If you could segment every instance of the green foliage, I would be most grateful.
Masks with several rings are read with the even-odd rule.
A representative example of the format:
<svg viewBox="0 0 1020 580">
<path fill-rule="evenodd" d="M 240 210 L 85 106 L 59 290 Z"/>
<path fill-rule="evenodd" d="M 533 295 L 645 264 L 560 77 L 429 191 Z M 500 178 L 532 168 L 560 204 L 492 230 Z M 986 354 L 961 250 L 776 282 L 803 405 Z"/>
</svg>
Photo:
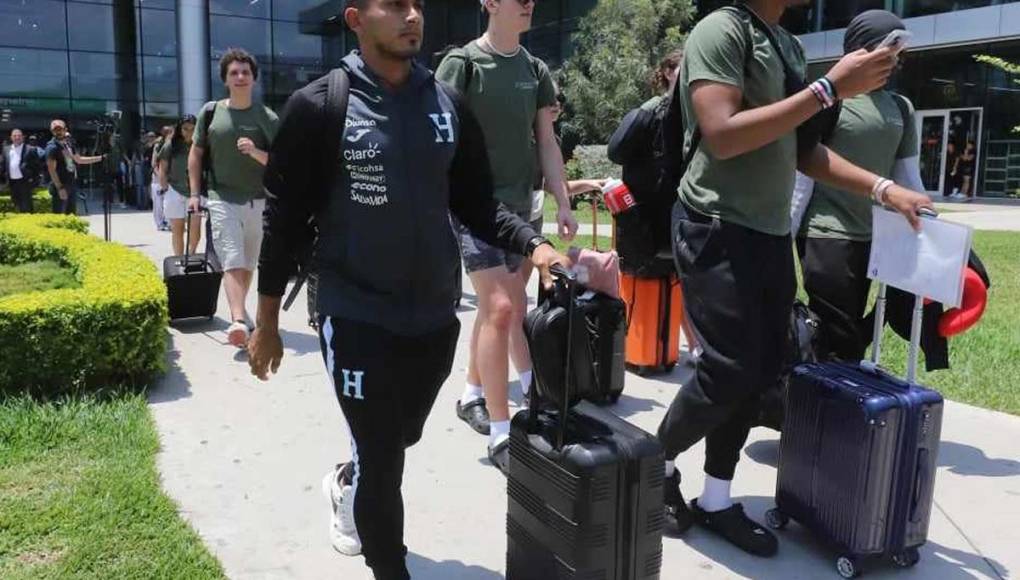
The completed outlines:
<svg viewBox="0 0 1020 580">
<path fill-rule="evenodd" d="M 144 395 L 121 395 L 105 401 L 92 397 L 65 398 L 54 402 L 40 402 L 21 396 L 0 401 L 0 578 L 7 580 L 90 578 L 140 579 L 145 578 L 217 579 L 225 577 L 220 566 L 195 533 L 179 517 L 174 503 L 162 493 L 155 460 L 160 444 Z"/>
<path fill-rule="evenodd" d="M 568 102 L 568 115 L 564 124 L 564 133 L 580 143 L 606 143 L 625 114 L 653 96 L 649 81 L 652 73 L 660 60 L 671 51 L 682 47 L 686 32 L 693 23 L 695 11 L 690 0 L 600 0 L 594 9 L 581 19 L 579 31 L 572 36 L 576 52 L 566 63 L 561 75 L 563 90 Z"/>
<path fill-rule="evenodd" d="M 54 289 L 79 287 L 72 271 L 53 261 L 39 261 L 16 265 L 8 265 L 0 264 L 0 297 L 21 293 Z"/>
<path fill-rule="evenodd" d="M 142 254 L 120 245 L 105 242 L 88 234 L 86 222 L 74 216 L 0 214 L 0 263 L 13 265 L 43 260 L 55 261 L 71 269 L 81 287 L 21 293 L 0 298 L 0 394 L 26 391 L 47 395 L 94 387 L 104 383 L 141 381 L 162 370 L 165 364 L 167 309 L 166 289 L 154 265 Z"/>
<path fill-rule="evenodd" d="M 979 62 L 983 63 L 998 69 L 1010 75 L 1020 76 L 1020 64 L 1012 63 L 1001 58 L 987 55 L 975 55 L 974 59 Z M 1020 125 L 1013 129 L 1013 131 L 1020 134 Z M 1020 78 L 1014 78 L 1013 82 L 1020 85 Z"/>
<path fill-rule="evenodd" d="M 33 193 L 33 213 L 47 213 L 52 211 L 51 196 L 46 188 L 38 188 Z M 0 195 L 0 214 L 14 213 L 15 207 L 8 190 L 4 195 Z"/>
<path fill-rule="evenodd" d="M 576 147 L 574 154 L 574 158 L 571 162 L 580 177 L 570 179 L 588 179 L 621 178 L 622 168 L 608 160 L 606 145 L 585 145 Z"/>
</svg>

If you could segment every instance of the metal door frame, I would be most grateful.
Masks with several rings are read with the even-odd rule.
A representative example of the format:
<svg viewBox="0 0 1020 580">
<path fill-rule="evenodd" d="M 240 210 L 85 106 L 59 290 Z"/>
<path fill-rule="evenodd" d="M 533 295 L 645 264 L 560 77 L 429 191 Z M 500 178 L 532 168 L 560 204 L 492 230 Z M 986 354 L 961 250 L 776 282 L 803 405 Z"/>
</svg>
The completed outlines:
<svg viewBox="0 0 1020 580">
<path fill-rule="evenodd" d="M 915 111 L 915 122 L 919 145 L 923 137 L 922 132 L 923 119 L 936 117 L 941 115 L 943 119 L 943 125 L 939 183 L 939 189 L 935 191 L 926 191 L 929 195 L 942 197 L 945 191 L 945 180 L 947 172 L 948 138 L 948 127 L 951 114 L 955 112 L 978 112 L 978 119 L 977 134 L 975 140 L 976 152 L 975 150 L 974 173 L 971 178 L 971 186 L 974 196 L 977 197 L 977 186 L 982 150 L 982 143 L 984 112 L 984 107 L 961 107 L 954 108 L 919 110 Z"/>
</svg>

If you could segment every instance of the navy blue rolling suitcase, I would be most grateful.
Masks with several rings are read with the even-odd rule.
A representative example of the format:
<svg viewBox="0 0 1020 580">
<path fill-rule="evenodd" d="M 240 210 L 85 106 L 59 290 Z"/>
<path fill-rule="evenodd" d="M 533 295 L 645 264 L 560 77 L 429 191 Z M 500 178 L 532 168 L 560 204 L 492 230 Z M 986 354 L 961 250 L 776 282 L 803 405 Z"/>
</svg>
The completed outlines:
<svg viewBox="0 0 1020 580">
<path fill-rule="evenodd" d="M 808 363 L 795 368 L 789 385 L 785 422 L 782 430 L 775 510 L 766 514 L 769 526 L 781 530 L 792 517 L 838 550 L 837 571 L 845 578 L 855 578 L 867 561 L 890 557 L 897 566 L 910 567 L 919 561 L 918 548 L 926 542 L 932 505 L 944 402 L 940 394 L 915 383 L 923 302 L 919 297 L 915 308 L 907 380 L 899 379 L 878 366 L 884 317 L 886 287 L 881 285 L 876 311 L 876 325 L 872 359 L 858 363 Z"/>
<path fill-rule="evenodd" d="M 515 415 L 511 425 L 507 528 L 507 580 L 657 580 L 660 576 L 664 519 L 663 496 L 664 465 L 661 446 L 653 436 L 586 400 L 571 408 L 571 385 L 574 371 L 568 367 L 556 409 L 544 408 L 534 387 L 531 391 L 530 408 Z M 572 307 L 567 309 L 568 325 L 583 324 L 583 312 Z M 575 282 L 569 282 L 572 298 L 576 297 Z M 560 353 L 571 352 L 569 343 Z"/>
</svg>

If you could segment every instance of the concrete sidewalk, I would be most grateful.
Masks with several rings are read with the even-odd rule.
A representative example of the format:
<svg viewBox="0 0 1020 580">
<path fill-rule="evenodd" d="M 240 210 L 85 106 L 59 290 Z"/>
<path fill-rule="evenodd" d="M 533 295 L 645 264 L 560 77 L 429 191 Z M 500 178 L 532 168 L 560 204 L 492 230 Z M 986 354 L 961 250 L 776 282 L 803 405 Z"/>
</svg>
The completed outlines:
<svg viewBox="0 0 1020 580">
<path fill-rule="evenodd" d="M 327 504 L 320 491 L 320 478 L 334 463 L 350 458 L 339 411 L 320 356 L 317 338 L 305 324 L 304 297 L 280 320 L 286 353 L 280 373 L 266 384 L 251 377 L 243 355 L 225 343 L 226 301 L 222 296 L 217 320 L 181 324 L 168 331 L 169 373 L 150 391 L 150 404 L 162 438 L 159 466 L 166 490 L 233 579 L 368 579 L 362 559 L 341 557 L 329 546 Z M 425 580 L 501 579 L 505 564 L 505 480 L 485 459 L 485 441 L 454 417 L 454 405 L 464 382 L 469 332 L 475 316 L 470 284 L 466 282 L 460 343 L 452 377 L 441 392 L 422 442 L 408 454 L 405 479 L 406 539 L 413 578 Z M 939 461 L 936 508 L 920 564 L 910 571 L 884 567 L 868 573 L 869 578 L 923 579 L 1010 578 L 1020 573 L 1017 527 L 1020 522 L 1020 418 L 948 402 Z M 771 560 L 753 559 L 695 528 L 682 539 L 666 538 L 662 578 L 716 578 L 815 579 L 836 578 L 835 555 L 794 523 L 780 535 L 781 553 Z M 772 504 L 777 456 L 777 434 L 756 428 L 738 470 L 734 491 L 753 517 L 760 519 Z M 628 374 L 626 393 L 613 411 L 652 432 L 689 371 L 682 367 L 670 375 L 650 380 Z M 169 251 L 169 234 L 155 231 L 149 213 L 117 213 L 113 220 L 113 239 L 146 253 L 158 264 Z M 688 498 L 700 492 L 702 447 L 697 447 L 678 460 Z M 102 235 L 102 220 L 92 217 L 93 231 Z"/>
</svg>

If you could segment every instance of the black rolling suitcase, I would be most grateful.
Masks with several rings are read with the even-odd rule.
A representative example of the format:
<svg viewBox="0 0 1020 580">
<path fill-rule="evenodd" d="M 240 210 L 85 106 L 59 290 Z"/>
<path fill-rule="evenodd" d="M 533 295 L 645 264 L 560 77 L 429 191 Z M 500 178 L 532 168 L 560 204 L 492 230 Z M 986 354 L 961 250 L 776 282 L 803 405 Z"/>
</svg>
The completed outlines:
<svg viewBox="0 0 1020 580">
<path fill-rule="evenodd" d="M 566 372 L 558 409 L 543 409 L 536 389 L 532 389 L 530 409 L 517 414 L 511 422 L 507 531 L 508 537 L 507 580 L 563 580 L 598 579 L 613 580 L 659 579 L 662 556 L 664 462 L 661 446 L 651 435 L 585 400 L 570 409 L 573 370 Z M 580 312 L 567 308 L 568 326 L 582 325 Z M 573 282 L 568 283 L 570 294 L 576 294 Z M 570 344 L 559 352 L 570 352 Z M 566 368 L 565 357 L 559 361 Z"/>
<path fill-rule="evenodd" d="M 565 380 L 564 363 L 568 358 L 566 353 L 568 325 L 568 313 L 571 303 L 577 315 L 577 324 L 572 328 L 573 338 L 571 342 L 573 373 L 573 393 L 576 398 L 588 400 L 598 404 L 616 403 L 624 389 L 625 369 L 626 307 L 622 301 L 607 295 L 589 290 L 577 295 L 561 283 L 552 292 L 540 291 L 539 306 L 527 313 L 524 325 L 533 363 L 534 377 L 540 396 L 557 404 Z"/>
<path fill-rule="evenodd" d="M 188 243 L 190 237 L 191 217 L 190 212 L 186 220 L 185 247 L 185 254 L 165 258 L 163 264 L 164 281 L 167 288 L 169 317 L 171 321 L 189 318 L 205 317 L 210 319 L 214 317 L 216 311 L 223 272 L 212 245 L 210 221 L 206 215 L 206 253 L 188 254 Z"/>
<path fill-rule="evenodd" d="M 919 297 L 915 308 L 907 380 L 900 380 L 878 366 L 884 317 L 886 286 L 881 285 L 876 310 L 876 324 L 872 359 L 858 363 L 808 363 L 795 368 L 789 386 L 785 421 L 781 437 L 776 509 L 767 513 L 767 523 L 778 530 L 792 517 L 838 550 L 837 571 L 846 578 L 856 577 L 867 560 L 889 557 L 900 567 L 911 567 L 919 561 L 918 548 L 926 542 L 932 505 L 943 409 L 942 395 L 915 383 L 923 303 Z"/>
</svg>

